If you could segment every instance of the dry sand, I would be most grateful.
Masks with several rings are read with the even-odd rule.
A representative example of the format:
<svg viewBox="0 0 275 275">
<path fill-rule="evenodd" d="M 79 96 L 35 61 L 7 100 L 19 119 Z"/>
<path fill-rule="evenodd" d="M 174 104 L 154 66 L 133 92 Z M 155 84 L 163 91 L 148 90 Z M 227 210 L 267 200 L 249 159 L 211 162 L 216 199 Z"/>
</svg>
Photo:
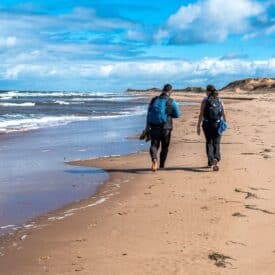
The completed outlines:
<svg viewBox="0 0 275 275">
<path fill-rule="evenodd" d="M 207 274 L 248 274 L 252 275 L 275 274 L 275 180 L 275 113 L 274 94 L 265 94 L 252 101 L 236 100 L 226 101 L 230 129 L 225 134 L 222 141 L 222 159 L 220 172 L 213 172 L 203 167 L 206 163 L 203 136 L 198 137 L 195 132 L 199 106 L 182 107 L 182 118 L 176 122 L 166 170 L 150 173 L 150 160 L 147 152 L 142 152 L 124 157 L 83 161 L 74 164 L 78 165 L 102 167 L 110 173 L 110 180 L 102 186 L 96 196 L 41 217 L 33 223 L 34 228 L 22 230 L 9 239 L 2 240 L 0 247 L 0 274 L 105 274 L 182 274 L 186 275 Z"/>
</svg>

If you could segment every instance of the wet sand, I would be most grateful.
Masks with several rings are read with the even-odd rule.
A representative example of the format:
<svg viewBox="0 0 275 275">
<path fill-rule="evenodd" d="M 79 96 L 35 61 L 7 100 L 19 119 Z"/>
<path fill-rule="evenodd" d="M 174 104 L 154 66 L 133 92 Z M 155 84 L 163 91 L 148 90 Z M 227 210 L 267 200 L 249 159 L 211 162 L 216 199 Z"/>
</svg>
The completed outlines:
<svg viewBox="0 0 275 275">
<path fill-rule="evenodd" d="M 64 161 L 92 158 L 108 155 L 122 155 L 138 151 L 145 148 L 141 142 L 136 140 L 125 140 L 126 135 L 135 135 L 144 123 L 144 115 L 132 117 L 112 118 L 106 120 L 73 122 L 66 125 L 37 130 L 30 132 L 17 132 L 4 135 L 5 140 L 0 138 L 0 150 L 1 160 L 6 160 L 0 162 L 0 236 L 8 232 L 12 232 L 27 221 L 48 212 L 62 207 L 72 202 L 87 198 L 95 194 L 100 183 L 108 178 L 107 174 L 97 170 L 83 167 L 69 166 Z M 98 128 L 102 129 L 100 135 L 94 135 Z M 116 128 L 122 129 L 119 133 Z"/>
<path fill-rule="evenodd" d="M 274 238 L 275 210 L 275 191 L 274 187 L 275 169 L 274 151 L 275 113 L 274 94 L 256 95 L 255 100 L 225 100 L 230 128 L 225 134 L 222 141 L 222 160 L 220 172 L 213 172 L 205 167 L 206 162 L 203 136 L 198 137 L 195 132 L 198 112 L 198 106 L 183 106 L 182 111 L 182 118 L 176 122 L 166 169 L 155 173 L 150 172 L 150 160 L 146 151 L 124 157 L 74 162 L 74 166 L 99 167 L 110 173 L 110 180 L 98 190 L 98 195 L 41 217 L 27 228 L 0 242 L 0 274 L 185 274 L 275 274 L 275 242 Z"/>
</svg>

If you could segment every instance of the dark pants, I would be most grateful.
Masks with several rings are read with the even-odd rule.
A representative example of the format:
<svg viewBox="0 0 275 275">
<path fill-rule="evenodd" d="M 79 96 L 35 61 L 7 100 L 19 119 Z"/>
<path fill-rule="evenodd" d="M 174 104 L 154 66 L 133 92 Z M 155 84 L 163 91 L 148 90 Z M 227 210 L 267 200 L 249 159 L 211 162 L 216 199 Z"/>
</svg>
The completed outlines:
<svg viewBox="0 0 275 275">
<path fill-rule="evenodd" d="M 158 159 L 157 155 L 161 143 L 160 163 L 160 168 L 164 168 L 169 148 L 171 136 L 171 130 L 167 129 L 159 128 L 151 128 L 150 132 L 151 138 L 151 142 L 150 153 L 152 160 L 156 160 Z"/>
<path fill-rule="evenodd" d="M 203 130 L 205 135 L 206 141 L 206 151 L 208 159 L 208 164 L 210 167 L 213 163 L 214 158 L 215 159 L 218 161 L 220 161 L 221 157 L 220 153 L 220 149 L 221 135 L 218 134 L 218 131 L 219 123 L 204 122 L 203 125 Z"/>
</svg>

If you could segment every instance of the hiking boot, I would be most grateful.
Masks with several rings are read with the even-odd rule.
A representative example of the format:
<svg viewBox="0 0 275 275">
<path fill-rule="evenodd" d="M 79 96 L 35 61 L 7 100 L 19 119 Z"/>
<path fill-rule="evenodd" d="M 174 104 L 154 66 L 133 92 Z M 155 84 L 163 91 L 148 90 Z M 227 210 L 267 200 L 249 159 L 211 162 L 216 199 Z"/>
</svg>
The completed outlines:
<svg viewBox="0 0 275 275">
<path fill-rule="evenodd" d="M 158 167 L 157 162 L 157 160 L 153 160 L 152 163 L 152 164 L 151 168 L 152 172 L 156 172 Z"/>
<path fill-rule="evenodd" d="M 218 161 L 219 160 L 215 159 L 213 161 L 213 171 L 219 171 Z"/>
</svg>

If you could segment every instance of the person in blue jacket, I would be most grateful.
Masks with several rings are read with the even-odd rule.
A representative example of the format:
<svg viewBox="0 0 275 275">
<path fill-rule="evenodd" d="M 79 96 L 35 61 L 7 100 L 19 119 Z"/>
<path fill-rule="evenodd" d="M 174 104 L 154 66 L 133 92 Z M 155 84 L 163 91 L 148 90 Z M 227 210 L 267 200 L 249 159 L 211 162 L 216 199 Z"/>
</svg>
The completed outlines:
<svg viewBox="0 0 275 275">
<path fill-rule="evenodd" d="M 160 161 L 159 168 L 164 168 L 168 153 L 170 142 L 171 137 L 171 133 L 173 129 L 173 118 L 179 118 L 180 114 L 177 102 L 171 98 L 172 90 L 172 84 L 165 84 L 160 95 L 152 99 L 149 105 L 147 117 L 147 127 L 149 128 L 151 140 L 150 154 L 152 161 L 152 165 L 151 169 L 155 172 L 158 167 L 158 151 L 161 144 Z"/>
</svg>

